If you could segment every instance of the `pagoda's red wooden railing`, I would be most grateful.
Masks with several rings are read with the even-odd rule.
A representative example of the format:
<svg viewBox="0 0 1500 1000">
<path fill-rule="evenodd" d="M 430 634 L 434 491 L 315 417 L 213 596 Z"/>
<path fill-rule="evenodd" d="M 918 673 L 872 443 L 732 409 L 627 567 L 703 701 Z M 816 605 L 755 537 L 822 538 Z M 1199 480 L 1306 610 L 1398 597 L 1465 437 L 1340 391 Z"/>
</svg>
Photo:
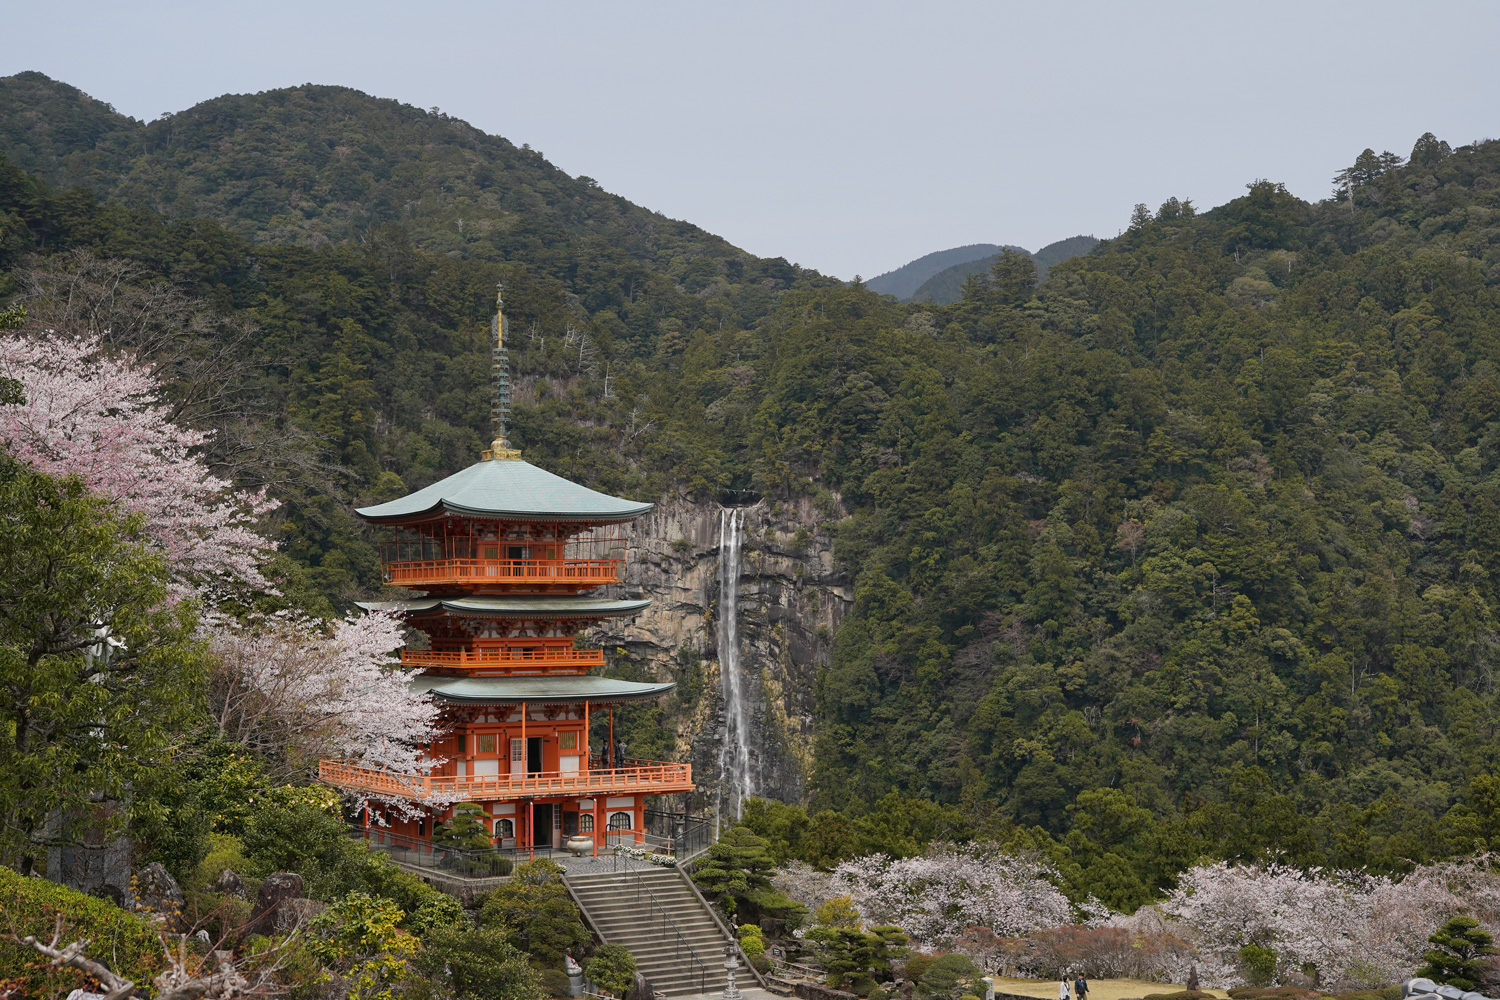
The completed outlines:
<svg viewBox="0 0 1500 1000">
<path fill-rule="evenodd" d="M 617 583 L 622 579 L 623 560 L 608 559 L 554 560 L 525 559 L 517 560 L 485 559 L 435 559 L 403 562 L 389 562 L 385 564 L 385 579 L 388 583 L 409 586 L 451 583 L 483 584 L 488 583 L 552 583 L 585 587 L 591 587 Z"/>
<path fill-rule="evenodd" d="M 604 665 L 604 650 L 556 648 L 518 649 L 480 649 L 474 650 L 444 651 L 402 649 L 401 656 L 402 665 L 424 667 L 501 667 L 522 668 L 530 666 L 572 666 L 586 668 Z"/>
<path fill-rule="evenodd" d="M 691 764 L 662 762 L 632 762 L 633 766 L 611 769 L 515 774 L 453 776 L 418 776 L 396 775 L 382 770 L 325 760 L 320 762 L 319 776 L 322 781 L 340 788 L 412 799 L 431 797 L 471 801 L 526 797 L 552 793 L 586 795 L 614 792 L 622 794 L 641 793 L 657 794 L 693 791 Z"/>
</svg>

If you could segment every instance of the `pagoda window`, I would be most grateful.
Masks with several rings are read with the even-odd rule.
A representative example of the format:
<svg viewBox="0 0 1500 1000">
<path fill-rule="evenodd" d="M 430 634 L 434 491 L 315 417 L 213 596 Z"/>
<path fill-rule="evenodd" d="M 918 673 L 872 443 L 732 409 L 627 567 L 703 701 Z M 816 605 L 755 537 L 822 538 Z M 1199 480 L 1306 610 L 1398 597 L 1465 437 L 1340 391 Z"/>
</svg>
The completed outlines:
<svg viewBox="0 0 1500 1000">
<path fill-rule="evenodd" d="M 494 825 L 494 837 L 502 839 L 509 839 L 514 837 L 514 823 L 512 819 L 504 818 L 496 818 Z"/>
<path fill-rule="evenodd" d="M 608 820 L 607 830 L 611 831 L 630 830 L 633 826 L 634 818 L 632 812 L 625 812 L 624 811 L 611 813 Z"/>
<path fill-rule="evenodd" d="M 594 830 L 594 823 L 595 819 L 593 814 L 589 812 L 579 813 L 579 832 L 582 833 L 592 834 Z"/>
<path fill-rule="evenodd" d="M 560 750 L 569 750 L 576 751 L 578 744 L 578 732 L 563 732 L 559 734 L 559 746 Z"/>
<path fill-rule="evenodd" d="M 492 754 L 496 753 L 497 739 L 496 734 L 480 734 L 475 737 L 475 754 Z"/>
</svg>

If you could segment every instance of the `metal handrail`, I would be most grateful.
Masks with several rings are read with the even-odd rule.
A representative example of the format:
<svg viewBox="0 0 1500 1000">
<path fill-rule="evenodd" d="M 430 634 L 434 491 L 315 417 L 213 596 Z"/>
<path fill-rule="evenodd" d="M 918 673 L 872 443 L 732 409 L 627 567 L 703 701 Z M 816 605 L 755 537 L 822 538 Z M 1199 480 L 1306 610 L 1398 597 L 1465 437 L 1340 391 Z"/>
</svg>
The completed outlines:
<svg viewBox="0 0 1500 1000">
<path fill-rule="evenodd" d="M 677 939 L 678 948 L 677 957 L 681 959 L 681 949 L 685 947 L 694 963 L 698 966 L 700 978 L 700 993 L 706 992 L 706 967 L 694 948 L 671 919 L 665 908 L 656 897 L 637 869 L 627 868 L 624 873 L 635 880 L 638 903 L 642 889 L 650 897 L 652 905 L 661 912 L 664 930 L 669 925 Z"/>
<path fill-rule="evenodd" d="M 363 841 L 370 850 L 378 850 L 403 863 L 419 868 L 443 870 L 461 878 L 508 878 L 512 867 L 528 858 L 531 851 L 512 848 L 460 848 L 378 827 L 350 826 L 346 831 L 346 836 Z"/>
<path fill-rule="evenodd" d="M 739 954 L 748 970 L 755 978 L 760 987 L 764 989 L 766 985 L 764 978 L 751 962 L 734 932 L 719 915 L 712 905 L 708 902 L 684 865 L 679 864 L 674 870 L 687 885 L 704 908 Z"/>
</svg>

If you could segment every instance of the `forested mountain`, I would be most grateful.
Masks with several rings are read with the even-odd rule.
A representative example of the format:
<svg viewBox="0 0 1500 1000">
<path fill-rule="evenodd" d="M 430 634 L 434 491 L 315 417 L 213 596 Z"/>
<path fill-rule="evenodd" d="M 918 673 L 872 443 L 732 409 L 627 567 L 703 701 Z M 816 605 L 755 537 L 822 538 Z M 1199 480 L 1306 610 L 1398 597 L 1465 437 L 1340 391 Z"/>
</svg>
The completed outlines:
<svg viewBox="0 0 1500 1000">
<path fill-rule="evenodd" d="M 705 285 L 664 264 L 627 273 L 585 266 L 589 253 L 636 255 L 562 227 L 537 229 L 535 252 L 493 241 L 533 224 L 524 205 L 489 235 L 495 256 L 443 243 L 438 211 L 323 246 L 305 236 L 342 223 L 320 210 L 281 230 L 233 214 L 203 222 L 49 187 L 10 164 L 0 170 L 5 295 L 28 294 L 38 324 L 60 314 L 64 282 L 88 292 L 106 320 L 153 295 L 178 309 L 177 337 L 144 341 L 186 373 L 234 328 L 235 373 L 211 408 L 184 398 L 184 412 L 222 430 L 220 461 L 247 481 L 268 483 L 290 504 L 279 526 L 292 599 L 338 605 L 376 584 L 373 553 L 346 506 L 427 483 L 471 461 L 485 433 L 485 318 L 499 277 L 512 304 L 519 444 L 550 470 L 627 495 L 654 499 L 673 487 L 710 501 L 726 488 L 757 490 L 771 503 L 818 496 L 857 596 L 818 682 L 814 809 L 893 816 L 891 791 L 934 802 L 923 837 L 974 833 L 1048 839 L 1111 905 L 1133 906 L 1201 855 L 1399 869 L 1414 861 L 1500 845 L 1496 668 L 1500 542 L 1500 142 L 1451 149 L 1424 136 L 1407 163 L 1369 153 L 1340 175 L 1339 195 L 1310 205 L 1267 181 L 1213 211 L 1138 206 L 1128 231 L 1054 267 L 1041 286 L 1030 258 L 1006 252 L 951 305 L 910 304 L 726 249 Z M 234 203 L 201 165 L 183 152 L 194 212 Z M 199 106 L 301 108 L 316 95 L 300 90 Z M 391 106 L 392 119 L 457 131 L 456 125 Z M 124 276 L 112 298 L 97 291 L 102 259 Z M 178 164 L 164 140 L 130 161 Z M 219 139 L 274 131 L 254 118 Z M 86 150 L 66 170 L 92 171 Z"/>
<path fill-rule="evenodd" d="M 902 298 L 906 301 L 927 302 L 943 305 L 951 304 L 963 297 L 965 284 L 973 277 L 982 277 L 988 274 L 1003 250 L 997 250 L 994 254 L 950 266 L 928 278 L 915 291 Z M 1071 257 L 1088 253 L 1100 241 L 1093 237 L 1080 235 L 1049 244 L 1033 254 L 1018 248 L 1006 247 L 1028 254 L 1036 263 L 1038 281 L 1044 281 L 1051 267 Z"/>
<path fill-rule="evenodd" d="M 909 298 L 921 285 L 935 274 L 956 265 L 993 256 L 1007 247 L 989 244 L 974 244 L 927 254 L 893 270 L 870 279 L 865 283 L 871 290 L 881 294 L 890 294 L 901 300 Z M 1018 247 L 1008 247 L 1017 250 L 1023 249 Z"/>
<path fill-rule="evenodd" d="M 578 269 L 622 283 L 633 303 L 650 274 L 665 275 L 695 294 L 719 280 L 737 281 L 753 257 L 690 224 L 668 219 L 604 191 L 589 177 L 571 177 L 545 160 L 540 152 L 479 131 L 461 120 L 341 87 L 311 85 L 214 99 L 146 124 L 114 112 L 111 107 L 38 72 L 0 78 L 0 142 L 11 162 L 57 187 L 81 187 L 104 199 L 153 210 L 169 218 L 208 218 L 253 242 L 313 246 L 359 238 L 383 224 L 398 222 L 423 249 L 480 260 L 526 259 L 531 267 L 560 277 Z"/>
</svg>

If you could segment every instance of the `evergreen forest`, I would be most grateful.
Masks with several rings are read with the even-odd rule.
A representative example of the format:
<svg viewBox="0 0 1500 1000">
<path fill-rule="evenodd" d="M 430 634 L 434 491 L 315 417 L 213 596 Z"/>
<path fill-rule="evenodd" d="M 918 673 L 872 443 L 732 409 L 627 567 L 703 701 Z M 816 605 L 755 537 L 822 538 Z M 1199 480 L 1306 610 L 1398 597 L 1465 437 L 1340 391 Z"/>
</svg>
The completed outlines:
<svg viewBox="0 0 1500 1000">
<path fill-rule="evenodd" d="M 749 822 L 778 856 L 827 865 L 874 850 L 912 855 L 930 841 L 992 838 L 1048 852 L 1081 896 L 1127 910 L 1158 897 L 1201 857 L 1394 872 L 1500 845 L 1500 142 L 1455 147 L 1424 134 L 1406 157 L 1366 151 L 1311 204 L 1262 179 L 1224 206 L 1138 205 L 1121 235 L 1038 273 L 1030 257 L 1004 252 L 950 304 L 904 303 L 779 259 L 758 259 L 691 225 L 651 213 L 456 119 L 337 88 L 305 87 L 218 99 L 144 125 L 65 85 L 30 72 L 0 80 L 0 304 L 26 303 L 32 326 L 87 326 L 163 365 L 176 418 L 208 431 L 214 468 L 283 502 L 266 526 L 281 548 L 271 569 L 286 606 L 330 616 L 380 588 L 374 542 L 349 509 L 424 486 L 471 463 L 489 437 L 488 316 L 503 281 L 516 377 L 515 441 L 537 465 L 604 491 L 649 501 L 675 490 L 708 502 L 745 490 L 774 502 L 816 497 L 856 600 L 817 679 L 815 764 L 807 803 L 756 805 Z"/>
</svg>

